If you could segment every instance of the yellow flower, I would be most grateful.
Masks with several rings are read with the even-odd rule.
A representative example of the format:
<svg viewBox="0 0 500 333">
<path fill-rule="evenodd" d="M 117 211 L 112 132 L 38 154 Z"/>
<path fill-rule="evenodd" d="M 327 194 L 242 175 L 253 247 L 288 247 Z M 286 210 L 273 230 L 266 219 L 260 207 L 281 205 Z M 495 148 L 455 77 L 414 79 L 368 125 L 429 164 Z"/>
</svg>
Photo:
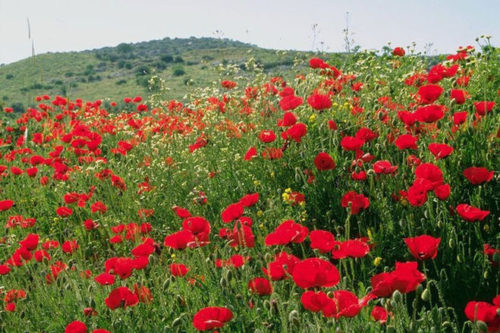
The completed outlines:
<svg viewBox="0 0 500 333">
<path fill-rule="evenodd" d="M 176 258 L 176 254 L 174 252 L 172 255 L 171 253 L 171 258 L 174 259 Z"/>
<path fill-rule="evenodd" d="M 257 180 L 256 179 L 253 183 L 255 187 L 256 186 L 260 185 L 260 182 Z"/>
<path fill-rule="evenodd" d="M 260 211 L 257 211 L 257 216 L 259 216 L 259 217 L 263 215 L 263 211 L 262 210 L 258 210 Z"/>
<path fill-rule="evenodd" d="M 315 123 L 316 117 L 316 116 L 317 115 L 313 114 L 309 117 L 309 122 L 313 123 L 314 121 Z"/>
<path fill-rule="evenodd" d="M 380 257 L 376 257 L 373 262 L 374 266 L 379 266 L 381 264 L 382 258 Z"/>
</svg>

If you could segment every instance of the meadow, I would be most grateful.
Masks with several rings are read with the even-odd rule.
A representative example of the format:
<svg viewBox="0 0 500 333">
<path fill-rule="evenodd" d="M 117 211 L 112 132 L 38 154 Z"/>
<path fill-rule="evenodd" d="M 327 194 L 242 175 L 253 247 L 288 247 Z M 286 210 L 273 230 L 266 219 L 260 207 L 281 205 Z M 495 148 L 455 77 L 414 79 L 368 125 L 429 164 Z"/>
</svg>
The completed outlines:
<svg viewBox="0 0 500 333">
<path fill-rule="evenodd" d="M 291 332 L 495 332 L 500 329 L 499 162 L 500 50 L 485 44 L 460 48 L 456 53 L 433 60 L 399 46 L 385 53 L 359 52 L 348 58 L 308 57 L 291 77 L 271 76 L 252 58 L 242 65 L 222 64 L 214 83 L 193 90 L 185 100 L 168 99 L 168 82 L 158 76 L 150 76 L 151 94 L 99 100 L 70 99 L 64 96 L 40 94 L 23 113 L 6 106 L 0 130 L 0 219 L 5 225 L 0 240 L 0 331 L 7 332 Z"/>
</svg>

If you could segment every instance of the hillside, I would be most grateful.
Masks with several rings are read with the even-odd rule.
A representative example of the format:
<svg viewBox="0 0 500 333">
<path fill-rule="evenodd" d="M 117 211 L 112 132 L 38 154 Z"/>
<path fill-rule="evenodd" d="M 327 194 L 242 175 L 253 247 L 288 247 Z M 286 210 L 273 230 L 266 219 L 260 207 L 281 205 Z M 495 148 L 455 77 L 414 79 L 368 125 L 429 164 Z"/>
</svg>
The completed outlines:
<svg viewBox="0 0 500 333">
<path fill-rule="evenodd" d="M 307 59 L 311 53 L 304 52 L 267 50 L 256 46 L 226 39 L 204 38 L 191 38 L 187 39 L 166 39 L 130 44 L 122 43 L 117 46 L 78 52 L 52 53 L 42 54 L 10 64 L 0 66 L 0 106 L 13 106 L 17 111 L 21 111 L 32 102 L 34 97 L 41 94 L 62 95 L 71 98 L 77 97 L 90 100 L 109 98 L 116 99 L 131 95 L 142 94 L 147 95 L 148 80 L 153 75 L 158 75 L 166 81 L 172 98 L 181 99 L 190 89 L 205 87 L 220 76 L 216 69 L 219 64 L 235 64 L 244 69 L 244 63 L 253 56 L 266 72 L 289 76 L 295 58 Z"/>
</svg>

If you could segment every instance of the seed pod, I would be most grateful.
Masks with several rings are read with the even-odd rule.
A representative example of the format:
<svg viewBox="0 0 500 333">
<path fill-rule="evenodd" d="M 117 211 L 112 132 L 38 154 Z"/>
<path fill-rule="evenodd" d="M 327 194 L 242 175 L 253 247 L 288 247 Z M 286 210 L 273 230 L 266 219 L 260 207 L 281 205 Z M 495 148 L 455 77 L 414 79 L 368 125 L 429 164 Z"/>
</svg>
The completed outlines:
<svg viewBox="0 0 500 333">
<path fill-rule="evenodd" d="M 395 290 L 392 297 L 395 302 L 400 303 L 402 300 L 402 296 L 401 291 L 400 293 L 397 289 L 396 292 Z"/>
<path fill-rule="evenodd" d="M 455 244 L 454 238 L 452 236 L 449 240 L 448 244 L 449 248 L 454 248 Z"/>
<path fill-rule="evenodd" d="M 426 302 L 428 302 L 430 298 L 430 292 L 428 288 L 426 288 L 423 292 L 421 296 L 421 299 Z"/>
<path fill-rule="evenodd" d="M 290 323 L 294 326 L 299 326 L 300 322 L 298 312 L 296 310 L 292 310 L 289 314 L 288 319 Z"/>
</svg>

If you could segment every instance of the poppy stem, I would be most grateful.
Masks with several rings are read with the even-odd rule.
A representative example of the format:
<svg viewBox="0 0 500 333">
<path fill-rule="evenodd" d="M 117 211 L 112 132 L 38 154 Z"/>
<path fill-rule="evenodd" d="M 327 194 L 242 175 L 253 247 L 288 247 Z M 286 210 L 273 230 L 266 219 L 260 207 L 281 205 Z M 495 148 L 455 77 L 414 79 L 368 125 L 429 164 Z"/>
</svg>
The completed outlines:
<svg viewBox="0 0 500 333">
<path fill-rule="evenodd" d="M 350 223 L 351 213 L 348 213 L 347 220 L 346 218 L 345 225 L 345 234 L 346 240 L 350 239 Z"/>
</svg>

